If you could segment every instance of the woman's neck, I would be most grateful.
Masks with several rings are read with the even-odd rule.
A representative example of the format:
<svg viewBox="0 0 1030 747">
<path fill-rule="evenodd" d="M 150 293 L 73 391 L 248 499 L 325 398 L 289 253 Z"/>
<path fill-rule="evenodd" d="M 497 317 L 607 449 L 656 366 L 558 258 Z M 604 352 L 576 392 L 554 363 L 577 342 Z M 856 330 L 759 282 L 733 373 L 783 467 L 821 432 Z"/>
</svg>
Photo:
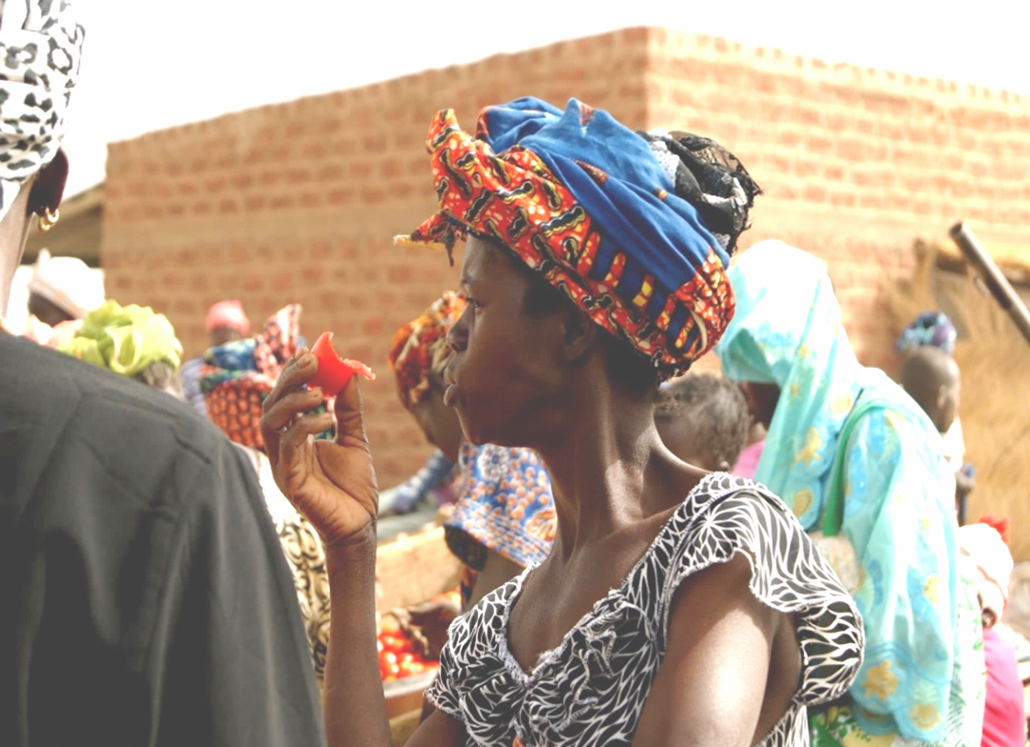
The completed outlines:
<svg viewBox="0 0 1030 747">
<path fill-rule="evenodd" d="M 573 387 L 570 396 L 579 401 L 570 402 L 566 412 L 578 415 L 566 419 L 567 427 L 558 430 L 560 434 L 537 448 L 549 470 L 558 518 L 557 552 L 569 557 L 582 544 L 609 536 L 679 502 L 681 486 L 691 480 L 664 480 L 665 475 L 684 467 L 664 446 L 655 427 L 651 399 L 648 394 L 634 396 L 609 385 L 598 387 Z M 651 489 L 658 483 L 668 484 L 669 491 Z"/>
</svg>

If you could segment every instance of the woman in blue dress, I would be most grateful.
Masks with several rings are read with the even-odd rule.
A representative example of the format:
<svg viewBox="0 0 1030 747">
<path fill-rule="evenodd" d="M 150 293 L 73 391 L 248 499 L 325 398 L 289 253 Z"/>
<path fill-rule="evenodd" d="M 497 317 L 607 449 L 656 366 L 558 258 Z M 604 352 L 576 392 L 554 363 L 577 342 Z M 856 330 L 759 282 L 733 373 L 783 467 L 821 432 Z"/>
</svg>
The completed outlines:
<svg viewBox="0 0 1030 747">
<path fill-rule="evenodd" d="M 822 534 L 831 523 L 841 531 L 837 539 L 821 538 L 840 577 L 853 592 L 867 633 L 863 665 L 843 707 L 820 714 L 814 734 L 830 743 L 888 745 L 895 743 L 979 744 L 984 688 L 982 637 L 970 579 L 958 565 L 952 482 L 943 454 L 941 437 L 919 406 L 881 371 L 859 365 L 841 322 L 841 311 L 823 261 L 778 241 L 765 241 L 741 254 L 730 273 L 738 310 L 716 349 L 727 377 L 742 382 L 753 412 L 769 431 L 754 478 L 785 500 L 806 530 Z M 842 521 L 833 516 L 835 503 L 842 504 Z"/>
</svg>

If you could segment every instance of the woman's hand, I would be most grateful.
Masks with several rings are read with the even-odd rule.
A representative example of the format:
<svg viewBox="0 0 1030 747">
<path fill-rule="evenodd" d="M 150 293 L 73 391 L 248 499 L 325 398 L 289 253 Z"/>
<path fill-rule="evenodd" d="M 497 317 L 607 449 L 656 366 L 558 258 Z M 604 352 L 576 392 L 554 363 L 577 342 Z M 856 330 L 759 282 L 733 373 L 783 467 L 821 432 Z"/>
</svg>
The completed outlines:
<svg viewBox="0 0 1030 747">
<path fill-rule="evenodd" d="M 335 443 L 324 440 L 312 441 L 309 437 L 321 432 L 331 425 L 332 417 L 329 413 L 318 415 L 310 413 L 322 403 L 322 390 L 302 390 L 303 385 L 317 372 L 317 359 L 305 348 L 301 348 L 284 368 L 275 386 L 264 402 L 261 430 L 277 484 L 283 493 L 320 533 L 327 548 L 367 540 L 370 531 L 374 534 L 378 502 L 378 493 L 370 448 L 364 429 L 361 399 L 356 376 L 352 376 L 336 400 L 337 437 Z"/>
</svg>

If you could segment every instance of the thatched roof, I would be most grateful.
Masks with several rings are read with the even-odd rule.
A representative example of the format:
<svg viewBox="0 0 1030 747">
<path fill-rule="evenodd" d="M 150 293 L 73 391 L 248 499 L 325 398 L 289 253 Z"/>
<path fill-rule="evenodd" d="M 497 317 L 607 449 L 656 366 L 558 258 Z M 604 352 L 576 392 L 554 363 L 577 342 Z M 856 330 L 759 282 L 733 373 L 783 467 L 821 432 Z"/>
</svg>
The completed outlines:
<svg viewBox="0 0 1030 747">
<path fill-rule="evenodd" d="M 969 499 L 968 516 L 972 522 L 986 512 L 1009 517 L 1014 528 L 1030 526 L 1030 444 L 1030 345 L 1008 315 L 998 305 L 992 296 L 979 289 L 958 250 L 948 241 L 935 242 L 920 240 L 913 247 L 919 260 L 913 278 L 888 289 L 891 308 L 899 328 L 925 309 L 938 308 L 951 315 L 961 333 L 954 355 L 962 371 L 962 396 L 960 413 L 966 446 L 966 461 L 975 466 L 977 485 Z M 987 251 L 1024 297 L 1030 293 L 1030 251 L 992 246 Z M 1016 561 L 1030 560 L 1030 532 L 1014 529 L 1010 548 Z"/>
</svg>

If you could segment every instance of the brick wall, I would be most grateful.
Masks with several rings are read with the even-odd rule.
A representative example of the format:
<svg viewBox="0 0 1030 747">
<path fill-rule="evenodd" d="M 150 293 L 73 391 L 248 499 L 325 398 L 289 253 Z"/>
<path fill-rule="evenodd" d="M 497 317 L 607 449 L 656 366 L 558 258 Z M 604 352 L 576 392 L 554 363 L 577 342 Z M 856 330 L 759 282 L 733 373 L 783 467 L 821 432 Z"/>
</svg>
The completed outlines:
<svg viewBox="0 0 1030 747">
<path fill-rule="evenodd" d="M 707 134 L 731 147 L 766 191 L 754 213 L 754 228 L 741 239 L 743 248 L 765 238 L 779 238 L 826 259 L 844 310 L 846 328 L 862 361 L 870 365 L 893 368 L 892 342 L 896 334 L 886 303 L 886 281 L 909 273 L 914 265 L 913 240 L 918 236 L 945 237 L 947 229 L 958 220 L 968 220 L 983 243 L 1022 246 L 1030 254 L 1030 97 L 945 81 L 810 59 L 761 48 L 749 48 L 718 38 L 650 28 L 647 91 L 649 125 L 688 129 Z"/>
<path fill-rule="evenodd" d="M 572 95 L 604 108 L 632 127 L 669 126 L 711 134 L 736 152 L 765 189 L 747 243 L 774 235 L 826 258 L 844 307 L 847 326 L 864 361 L 889 364 L 890 324 L 883 295 L 884 281 L 908 270 L 915 235 L 940 235 L 958 218 L 970 219 L 981 240 L 1030 245 L 1030 98 L 816 61 L 658 29 L 636 28 L 411 76 L 379 84 L 236 113 L 110 145 L 102 254 L 109 294 L 120 301 L 149 304 L 169 315 L 191 356 L 203 347 L 203 319 L 208 304 L 226 297 L 239 297 L 255 323 L 285 303 L 299 300 L 305 307 L 303 330 L 312 339 L 324 329 L 336 330 L 338 349 L 371 364 L 382 377 L 364 389 L 368 422 L 382 485 L 391 486 L 411 472 L 428 452 L 413 422 L 397 401 L 385 358 L 392 332 L 456 282 L 457 273 L 440 253 L 391 247 L 390 237 L 413 227 L 435 207 L 423 138 L 432 113 L 450 105 L 469 128 L 480 106 L 530 93 L 560 103 Z"/>
</svg>

